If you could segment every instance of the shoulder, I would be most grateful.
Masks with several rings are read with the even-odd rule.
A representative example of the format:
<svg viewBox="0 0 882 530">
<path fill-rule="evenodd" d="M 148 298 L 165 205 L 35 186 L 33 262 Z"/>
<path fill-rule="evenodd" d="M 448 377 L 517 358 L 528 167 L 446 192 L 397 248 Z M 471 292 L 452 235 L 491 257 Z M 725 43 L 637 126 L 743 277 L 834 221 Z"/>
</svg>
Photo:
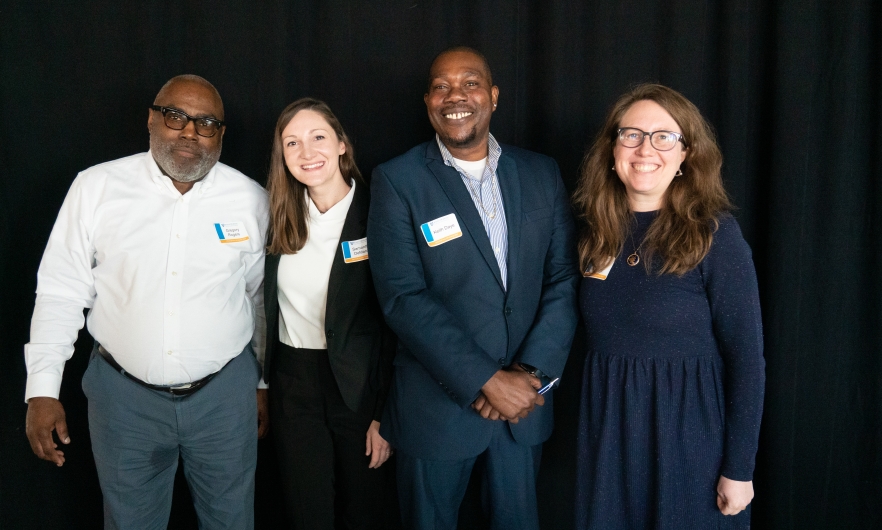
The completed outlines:
<svg viewBox="0 0 882 530">
<path fill-rule="evenodd" d="M 105 162 L 92 166 L 80 172 L 76 180 L 87 182 L 97 182 L 105 180 L 110 177 L 130 176 L 134 177 L 148 170 L 148 153 L 145 152 Z"/>
<path fill-rule="evenodd" d="M 243 198 L 247 198 L 263 203 L 267 202 L 267 192 L 262 186 L 252 179 L 239 171 L 225 164 L 218 162 L 213 169 L 219 185 L 223 185 L 226 190 L 243 194 Z"/>
<path fill-rule="evenodd" d="M 502 151 L 500 162 L 501 164 L 506 160 L 512 160 L 517 166 L 519 172 L 524 171 L 538 178 L 552 179 L 559 176 L 560 172 L 556 161 L 552 158 L 548 156 L 511 145 L 505 144 L 501 144 Z"/>
<path fill-rule="evenodd" d="M 392 159 L 377 166 L 375 170 L 390 175 L 398 174 L 402 171 L 412 171 L 415 166 L 425 166 L 427 162 L 427 152 L 431 142 L 425 142 L 412 148 L 406 152 Z"/>
<path fill-rule="evenodd" d="M 735 258 L 750 259 L 751 255 L 751 250 L 743 236 L 739 224 L 733 215 L 727 212 L 720 215 L 717 219 L 717 228 L 713 234 L 713 238 L 708 258 L 717 261 L 721 260 L 726 261 Z"/>
</svg>

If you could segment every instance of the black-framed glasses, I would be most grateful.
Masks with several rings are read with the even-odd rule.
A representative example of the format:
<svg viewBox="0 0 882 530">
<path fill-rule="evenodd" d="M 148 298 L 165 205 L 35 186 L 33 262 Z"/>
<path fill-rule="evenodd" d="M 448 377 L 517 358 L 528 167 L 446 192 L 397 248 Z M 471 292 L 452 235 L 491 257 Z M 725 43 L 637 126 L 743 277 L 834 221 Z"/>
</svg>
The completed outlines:
<svg viewBox="0 0 882 530">
<path fill-rule="evenodd" d="M 637 128 L 626 127 L 617 129 L 617 138 L 623 147 L 631 148 L 635 148 L 643 144 L 645 137 L 649 136 L 652 147 L 659 151 L 668 151 L 674 148 L 678 142 L 682 142 L 685 148 L 686 144 L 682 134 L 671 131 L 660 130 L 651 132 L 643 131 Z"/>
<path fill-rule="evenodd" d="M 180 110 L 175 108 L 152 105 L 151 109 L 162 113 L 165 125 L 169 128 L 175 130 L 183 130 L 186 126 L 188 122 L 193 121 L 196 133 L 201 136 L 206 137 L 213 137 L 224 124 L 224 122 L 213 118 L 203 117 L 192 117 Z"/>
</svg>

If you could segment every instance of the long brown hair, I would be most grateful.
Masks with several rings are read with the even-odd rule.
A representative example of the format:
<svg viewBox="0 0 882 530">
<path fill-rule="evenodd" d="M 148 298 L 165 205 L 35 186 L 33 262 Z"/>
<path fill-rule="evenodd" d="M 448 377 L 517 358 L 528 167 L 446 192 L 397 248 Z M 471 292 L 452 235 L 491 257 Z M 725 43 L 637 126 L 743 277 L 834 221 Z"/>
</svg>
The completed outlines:
<svg viewBox="0 0 882 530">
<path fill-rule="evenodd" d="M 643 242 L 645 266 L 649 269 L 656 252 L 664 259 L 659 274 L 669 273 L 681 275 L 696 267 L 709 251 L 719 216 L 732 208 L 721 179 L 722 156 L 712 129 L 695 106 L 677 91 L 659 84 L 640 84 L 621 96 L 611 109 L 604 125 L 582 162 L 580 179 L 574 197 L 576 209 L 585 225 L 578 246 L 581 270 L 603 269 L 621 252 L 634 224 L 625 186 L 611 168 L 614 164 L 614 150 L 621 118 L 634 103 L 644 100 L 654 101 L 673 117 L 681 129 L 687 149 L 681 168 L 683 174 L 674 179 L 665 192 L 659 213 L 650 226 Z"/>
<path fill-rule="evenodd" d="M 312 98 L 301 98 L 287 106 L 280 115 L 275 128 L 270 165 L 267 181 L 267 187 L 269 194 L 270 220 L 267 251 L 271 254 L 293 254 L 302 249 L 308 239 L 308 210 L 306 200 L 306 186 L 300 182 L 290 173 L 285 162 L 282 135 L 285 128 L 297 113 L 303 110 L 311 110 L 320 113 L 339 139 L 345 146 L 345 152 L 339 157 L 339 166 L 343 177 L 351 186 L 353 179 L 363 186 L 364 182 L 355 161 L 353 146 L 338 120 L 325 102 Z"/>
</svg>

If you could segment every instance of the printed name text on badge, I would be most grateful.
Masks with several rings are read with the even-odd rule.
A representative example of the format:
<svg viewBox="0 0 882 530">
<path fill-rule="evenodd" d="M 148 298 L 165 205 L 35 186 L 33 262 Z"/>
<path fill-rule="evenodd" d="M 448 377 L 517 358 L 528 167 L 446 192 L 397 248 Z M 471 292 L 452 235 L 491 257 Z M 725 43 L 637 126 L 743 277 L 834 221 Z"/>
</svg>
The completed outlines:
<svg viewBox="0 0 882 530">
<path fill-rule="evenodd" d="M 346 241 L 341 243 L 344 260 L 345 263 L 351 263 L 369 259 L 368 258 L 367 238 L 362 238 L 362 239 L 351 241 Z"/>
<path fill-rule="evenodd" d="M 231 222 L 229 223 L 215 223 L 214 226 L 221 243 L 234 243 L 248 240 L 249 237 L 243 223 L 239 222 Z"/>
<path fill-rule="evenodd" d="M 421 225 L 421 230 L 429 246 L 432 247 L 437 246 L 462 236 L 461 230 L 455 215 L 452 213 Z"/>
</svg>

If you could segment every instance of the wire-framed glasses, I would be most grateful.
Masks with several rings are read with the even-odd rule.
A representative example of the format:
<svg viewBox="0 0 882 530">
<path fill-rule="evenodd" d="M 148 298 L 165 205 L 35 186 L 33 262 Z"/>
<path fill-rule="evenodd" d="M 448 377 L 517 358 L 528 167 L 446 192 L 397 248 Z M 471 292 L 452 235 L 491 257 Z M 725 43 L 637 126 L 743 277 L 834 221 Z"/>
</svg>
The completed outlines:
<svg viewBox="0 0 882 530">
<path fill-rule="evenodd" d="M 626 127 L 617 129 L 617 138 L 623 147 L 631 148 L 635 148 L 643 144 L 645 137 L 649 137 L 651 146 L 659 151 L 668 151 L 674 148 L 677 142 L 682 142 L 685 148 L 686 144 L 682 134 L 671 131 L 660 130 L 651 132 L 643 131 L 637 128 Z"/>
</svg>

